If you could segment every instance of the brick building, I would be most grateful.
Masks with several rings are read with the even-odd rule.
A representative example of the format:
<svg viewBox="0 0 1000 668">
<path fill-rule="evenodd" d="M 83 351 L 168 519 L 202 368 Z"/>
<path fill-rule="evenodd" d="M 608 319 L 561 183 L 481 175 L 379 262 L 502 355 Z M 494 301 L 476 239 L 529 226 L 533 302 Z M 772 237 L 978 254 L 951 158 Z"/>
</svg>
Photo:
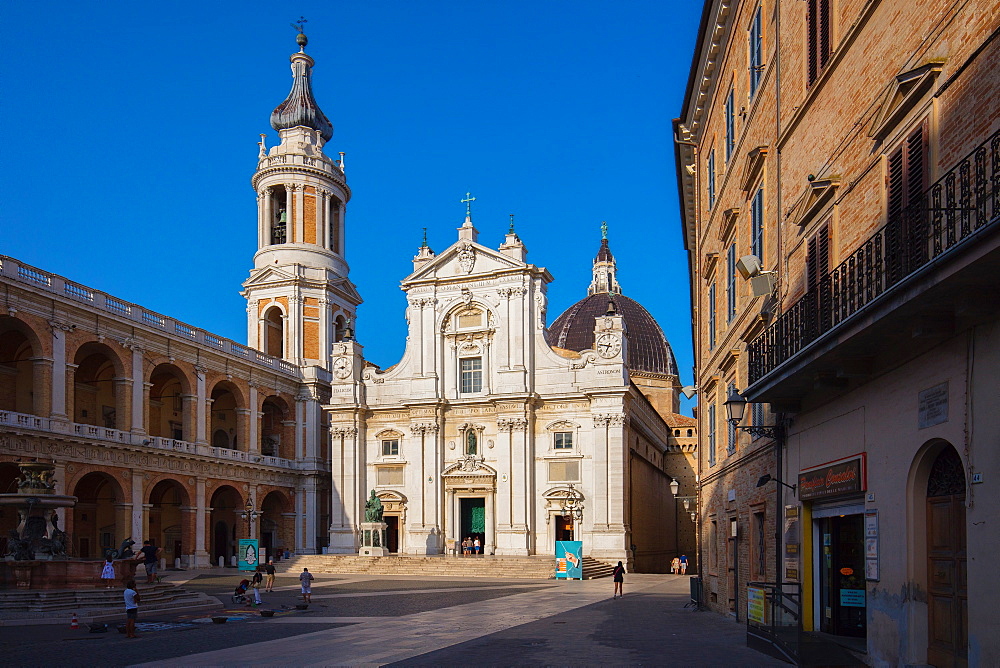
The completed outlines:
<svg viewBox="0 0 1000 668">
<path fill-rule="evenodd" d="M 991 0 L 970 3 L 789 1 L 739 2 L 708 1 L 705 6 L 683 107 L 673 126 L 683 229 L 691 275 L 700 429 L 701 531 L 705 606 L 744 622 L 750 614 L 749 636 L 795 656 L 797 629 L 828 634 L 875 664 L 994 665 L 1000 662 L 999 627 L 989 608 L 1000 592 L 988 558 L 1000 545 L 1000 534 L 988 525 L 999 507 L 981 484 L 999 470 L 996 369 L 1000 329 L 992 296 L 1000 288 L 997 203 L 1000 197 L 999 4 Z M 750 403 L 739 429 L 727 422 L 726 399 L 740 395 Z M 776 426 L 779 432 L 745 428 Z"/>
</svg>

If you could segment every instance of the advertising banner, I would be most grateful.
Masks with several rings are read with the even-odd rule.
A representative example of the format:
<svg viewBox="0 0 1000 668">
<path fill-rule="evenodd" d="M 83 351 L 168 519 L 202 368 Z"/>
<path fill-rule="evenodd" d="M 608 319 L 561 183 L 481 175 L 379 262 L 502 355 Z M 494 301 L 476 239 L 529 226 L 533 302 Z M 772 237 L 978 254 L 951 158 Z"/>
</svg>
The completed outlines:
<svg viewBox="0 0 1000 668">
<path fill-rule="evenodd" d="M 747 587 L 747 617 L 748 621 L 760 624 L 765 624 L 765 602 L 766 598 L 764 589 L 753 587 Z"/>
<path fill-rule="evenodd" d="M 858 493 L 866 489 L 865 483 L 864 454 L 859 454 L 847 459 L 812 468 L 799 473 L 798 480 L 798 494 L 799 500 L 810 500 L 842 495 Z"/>
<path fill-rule="evenodd" d="M 582 541 L 556 541 L 555 553 L 556 561 L 556 573 L 555 577 L 558 579 L 582 579 Z"/>
<path fill-rule="evenodd" d="M 240 539 L 238 550 L 238 569 L 242 571 L 253 571 L 259 566 L 259 548 L 257 539 Z"/>
</svg>

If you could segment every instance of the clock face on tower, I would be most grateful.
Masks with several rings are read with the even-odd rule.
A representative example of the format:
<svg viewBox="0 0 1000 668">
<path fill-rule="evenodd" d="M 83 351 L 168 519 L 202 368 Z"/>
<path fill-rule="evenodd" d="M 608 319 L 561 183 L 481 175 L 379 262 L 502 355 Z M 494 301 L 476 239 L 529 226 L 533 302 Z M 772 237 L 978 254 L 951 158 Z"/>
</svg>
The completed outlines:
<svg viewBox="0 0 1000 668">
<path fill-rule="evenodd" d="M 348 357 L 337 357 L 333 363 L 333 373 L 337 378 L 344 379 L 350 376 L 352 371 L 352 360 Z"/>
<path fill-rule="evenodd" d="M 621 350 L 621 343 L 619 337 L 613 334 L 604 334 L 597 338 L 596 345 L 597 351 L 600 356 L 606 358 L 612 358 L 617 356 Z"/>
</svg>

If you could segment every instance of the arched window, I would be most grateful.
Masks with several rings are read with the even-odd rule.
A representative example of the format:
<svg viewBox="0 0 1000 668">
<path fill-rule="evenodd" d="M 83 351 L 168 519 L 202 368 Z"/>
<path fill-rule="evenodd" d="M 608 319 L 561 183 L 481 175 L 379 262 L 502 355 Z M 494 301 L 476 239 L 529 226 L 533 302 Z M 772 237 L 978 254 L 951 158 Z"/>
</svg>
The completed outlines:
<svg viewBox="0 0 1000 668">
<path fill-rule="evenodd" d="M 262 325 L 262 337 L 263 349 L 266 354 L 276 357 L 284 357 L 284 335 L 283 318 L 280 309 L 276 307 L 271 307 L 265 313 Z"/>
</svg>

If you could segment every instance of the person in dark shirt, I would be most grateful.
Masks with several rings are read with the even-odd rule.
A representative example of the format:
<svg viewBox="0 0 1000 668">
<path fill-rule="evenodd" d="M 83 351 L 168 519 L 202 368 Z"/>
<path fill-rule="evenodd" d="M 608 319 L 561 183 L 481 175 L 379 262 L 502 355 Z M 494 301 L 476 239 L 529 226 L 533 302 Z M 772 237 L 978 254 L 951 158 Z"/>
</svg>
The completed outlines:
<svg viewBox="0 0 1000 668">
<path fill-rule="evenodd" d="M 273 564 L 273 560 L 269 560 L 265 566 L 265 592 L 272 592 L 275 579 L 276 570 Z"/>
<path fill-rule="evenodd" d="M 153 546 L 149 540 L 145 540 L 140 552 L 143 556 L 143 562 L 147 578 L 147 584 L 153 584 L 157 572 L 159 556 L 162 551 L 160 548 Z"/>
</svg>

